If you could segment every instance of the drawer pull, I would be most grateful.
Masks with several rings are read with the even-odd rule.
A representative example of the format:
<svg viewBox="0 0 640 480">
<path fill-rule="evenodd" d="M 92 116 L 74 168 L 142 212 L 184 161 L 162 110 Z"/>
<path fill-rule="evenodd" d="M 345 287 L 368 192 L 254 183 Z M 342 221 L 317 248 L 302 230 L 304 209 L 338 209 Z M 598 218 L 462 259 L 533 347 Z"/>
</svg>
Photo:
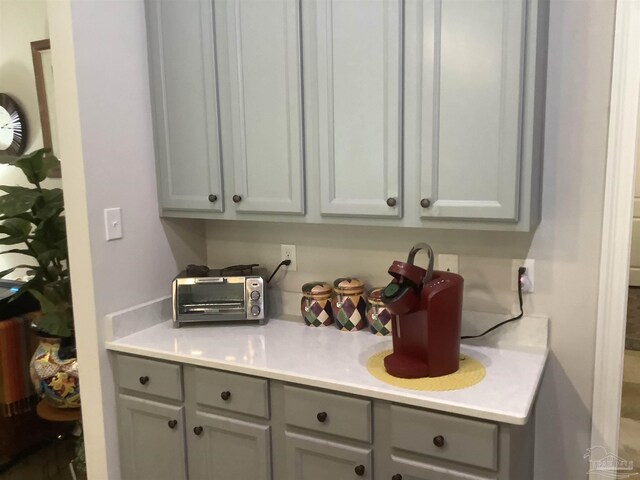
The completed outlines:
<svg viewBox="0 0 640 480">
<path fill-rule="evenodd" d="M 390 207 L 395 207 L 397 203 L 397 201 L 394 197 L 390 197 L 386 200 L 386 204 Z"/>
<path fill-rule="evenodd" d="M 211 194 L 208 196 L 208 200 L 212 203 L 216 202 L 218 198 L 217 195 L 213 194 Z"/>
<path fill-rule="evenodd" d="M 222 400 L 227 401 L 229 400 L 231 396 L 231 392 L 229 391 L 223 391 L 221 394 L 221 396 Z"/>
<path fill-rule="evenodd" d="M 145 385 L 149 382 L 149 377 L 147 376 L 141 376 L 139 379 L 140 384 Z"/>
<path fill-rule="evenodd" d="M 401 474 L 396 474 L 392 476 L 391 480 L 402 480 L 402 478 L 403 478 Z"/>
<path fill-rule="evenodd" d="M 355 473 L 359 476 L 363 476 L 365 472 L 365 466 L 363 465 L 359 465 L 354 468 Z"/>
<path fill-rule="evenodd" d="M 171 420 L 169 420 L 168 423 L 169 428 L 174 429 L 177 425 L 177 420 L 173 419 Z"/>
<path fill-rule="evenodd" d="M 235 204 L 236 202 L 236 204 L 241 202 L 242 198 L 241 196 L 236 194 L 237 195 L 233 195 L 232 199 Z"/>
<path fill-rule="evenodd" d="M 198 436 L 203 432 L 203 427 L 201 426 L 197 426 L 193 428 L 193 430 L 194 434 Z"/>
<path fill-rule="evenodd" d="M 436 447 L 443 447 L 445 443 L 445 440 L 443 436 L 441 435 L 437 435 L 439 436 L 434 437 L 433 442 Z"/>
<path fill-rule="evenodd" d="M 327 420 L 328 416 L 326 412 L 319 412 L 317 415 L 317 420 L 322 423 L 323 423 Z"/>
<path fill-rule="evenodd" d="M 420 202 L 421 207 L 427 209 L 425 208 L 429 208 L 431 206 L 431 202 L 430 199 L 426 198 L 422 198 Z"/>
</svg>

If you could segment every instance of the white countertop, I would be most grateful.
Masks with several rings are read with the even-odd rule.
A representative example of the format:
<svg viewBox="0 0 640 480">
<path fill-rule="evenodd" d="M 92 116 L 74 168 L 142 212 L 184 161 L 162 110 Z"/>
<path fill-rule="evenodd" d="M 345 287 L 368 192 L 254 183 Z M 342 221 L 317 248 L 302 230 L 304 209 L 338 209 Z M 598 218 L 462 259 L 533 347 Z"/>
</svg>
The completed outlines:
<svg viewBox="0 0 640 480">
<path fill-rule="evenodd" d="M 366 368 L 366 362 L 372 354 L 385 349 L 391 349 L 391 338 L 374 336 L 367 331 L 343 332 L 331 327 L 313 328 L 298 322 L 272 319 L 265 325 L 218 325 L 190 326 L 174 329 L 169 320 L 106 343 L 109 350 L 253 375 L 375 398 L 447 412 L 519 425 L 527 423 L 538 388 L 548 352 L 547 346 L 520 345 L 478 340 L 462 344 L 460 352 L 478 359 L 486 368 L 486 376 L 479 384 L 461 390 L 438 392 L 408 390 L 387 384 L 371 376 Z M 544 329 L 544 338 L 546 343 L 547 318 L 542 317 L 525 318 L 520 322 L 526 322 L 539 330 Z M 507 334 L 510 326 L 504 326 Z"/>
</svg>

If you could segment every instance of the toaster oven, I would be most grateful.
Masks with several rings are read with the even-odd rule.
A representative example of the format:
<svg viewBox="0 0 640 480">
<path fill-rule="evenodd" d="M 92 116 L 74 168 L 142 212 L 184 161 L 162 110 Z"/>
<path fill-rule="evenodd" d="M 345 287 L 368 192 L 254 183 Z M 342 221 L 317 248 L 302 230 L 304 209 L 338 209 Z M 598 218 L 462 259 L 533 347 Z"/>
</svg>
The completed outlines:
<svg viewBox="0 0 640 480">
<path fill-rule="evenodd" d="M 263 275 L 254 272 L 255 265 L 240 265 L 218 270 L 211 270 L 206 267 L 200 267 L 190 266 L 175 278 L 172 285 L 173 327 L 178 328 L 185 324 L 208 322 L 222 322 L 255 321 L 264 325 L 266 310 L 265 281 Z"/>
</svg>

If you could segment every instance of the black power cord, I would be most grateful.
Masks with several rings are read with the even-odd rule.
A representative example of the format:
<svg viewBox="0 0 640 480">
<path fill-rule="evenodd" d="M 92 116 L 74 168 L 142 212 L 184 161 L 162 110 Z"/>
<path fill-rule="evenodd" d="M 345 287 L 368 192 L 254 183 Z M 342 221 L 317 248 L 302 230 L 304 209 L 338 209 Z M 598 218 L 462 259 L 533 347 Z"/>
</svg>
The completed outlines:
<svg viewBox="0 0 640 480">
<path fill-rule="evenodd" d="M 280 263 L 275 269 L 267 281 L 268 284 L 283 265 L 289 266 L 291 264 L 291 260 L 287 259 L 280 262 Z"/>
<path fill-rule="evenodd" d="M 518 297 L 520 310 L 520 314 L 515 317 L 506 320 L 495 325 L 484 332 L 477 335 L 461 336 L 461 339 L 470 339 L 477 338 L 481 337 L 502 326 L 508 323 L 518 320 L 522 318 L 524 314 L 523 309 L 523 302 L 522 289 L 523 277 L 526 272 L 526 268 L 521 266 L 518 270 Z"/>
</svg>

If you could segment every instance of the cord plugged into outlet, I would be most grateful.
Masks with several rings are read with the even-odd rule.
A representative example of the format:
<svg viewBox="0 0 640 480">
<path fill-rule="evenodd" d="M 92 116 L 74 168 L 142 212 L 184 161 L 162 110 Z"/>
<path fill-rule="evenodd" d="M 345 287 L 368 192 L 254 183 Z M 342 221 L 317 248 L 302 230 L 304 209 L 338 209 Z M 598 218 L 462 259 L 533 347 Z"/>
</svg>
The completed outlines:
<svg viewBox="0 0 640 480">
<path fill-rule="evenodd" d="M 520 267 L 526 269 L 514 282 L 512 288 L 513 291 L 518 291 L 518 283 L 521 283 L 520 288 L 522 289 L 522 293 L 534 293 L 535 267 L 535 260 L 531 259 L 514 259 L 512 262 L 512 271 L 519 271 Z"/>
</svg>

